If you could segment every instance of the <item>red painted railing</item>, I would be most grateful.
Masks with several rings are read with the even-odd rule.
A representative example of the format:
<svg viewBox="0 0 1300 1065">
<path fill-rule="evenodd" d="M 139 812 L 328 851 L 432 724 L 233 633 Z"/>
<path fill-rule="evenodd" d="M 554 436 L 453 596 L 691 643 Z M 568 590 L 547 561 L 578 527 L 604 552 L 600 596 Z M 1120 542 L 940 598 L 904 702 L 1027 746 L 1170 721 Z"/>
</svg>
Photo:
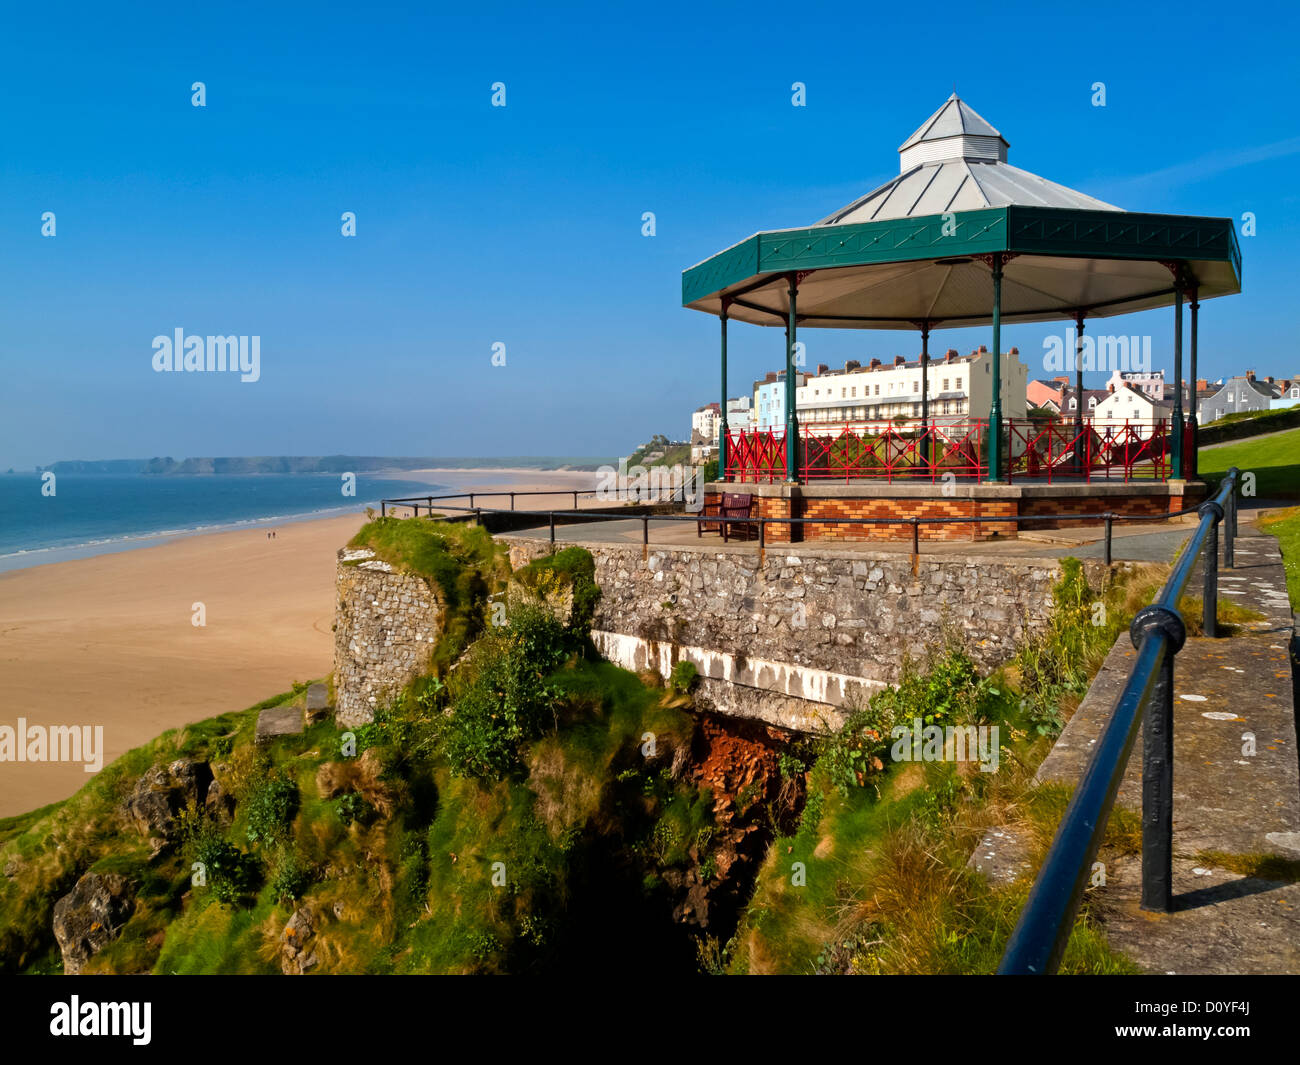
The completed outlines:
<svg viewBox="0 0 1300 1065">
<path fill-rule="evenodd" d="M 988 421 L 948 421 L 921 429 L 919 424 L 895 424 L 890 422 L 814 423 L 800 426 L 798 480 L 802 483 L 872 480 L 939 481 L 948 473 L 962 480 L 984 481 L 988 476 Z M 1072 421 L 1047 423 L 1030 420 L 1005 420 L 1003 426 L 1004 475 L 1008 481 L 1101 481 L 1164 480 L 1170 476 L 1170 430 L 1168 421 L 1085 422 L 1080 433 Z M 785 430 L 737 430 L 728 433 L 726 480 L 741 483 L 772 483 L 786 480 Z"/>
</svg>

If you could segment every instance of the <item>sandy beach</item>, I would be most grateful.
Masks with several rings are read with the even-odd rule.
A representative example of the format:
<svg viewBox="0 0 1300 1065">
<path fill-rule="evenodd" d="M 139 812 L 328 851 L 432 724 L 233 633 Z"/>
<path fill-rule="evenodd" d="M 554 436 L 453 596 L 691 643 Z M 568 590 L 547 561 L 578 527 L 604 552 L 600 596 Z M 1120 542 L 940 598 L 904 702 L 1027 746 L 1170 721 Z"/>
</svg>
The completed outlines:
<svg viewBox="0 0 1300 1065">
<path fill-rule="evenodd" d="M 104 765 L 165 730 L 250 705 L 289 688 L 291 682 L 323 676 L 331 670 L 335 555 L 366 519 L 358 514 L 281 524 L 273 541 L 262 527 L 190 536 L 155 546 L 0 573 L 0 725 L 16 726 L 19 716 L 32 725 L 104 725 Z M 18 763 L 0 761 L 0 817 L 20 813 L 73 794 L 89 778 L 81 763 Z M 596 474 L 561 471 L 432 470 L 394 474 L 406 480 L 493 491 L 594 488 Z M 518 509 L 539 509 L 547 498 L 518 495 Z M 196 602 L 204 605 L 206 625 L 192 625 Z"/>
</svg>

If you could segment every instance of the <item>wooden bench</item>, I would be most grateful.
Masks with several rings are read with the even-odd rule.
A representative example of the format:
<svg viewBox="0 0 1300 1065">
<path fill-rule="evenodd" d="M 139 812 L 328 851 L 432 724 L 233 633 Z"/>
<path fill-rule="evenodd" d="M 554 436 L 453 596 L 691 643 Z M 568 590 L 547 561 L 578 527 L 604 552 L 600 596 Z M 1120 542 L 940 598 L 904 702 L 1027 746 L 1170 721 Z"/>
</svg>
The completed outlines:
<svg viewBox="0 0 1300 1065">
<path fill-rule="evenodd" d="M 755 501 L 753 495 L 745 494 L 724 493 L 719 513 L 722 518 L 745 519 L 755 517 Z M 742 536 L 747 539 L 758 537 L 758 522 L 725 521 L 721 523 L 724 542 L 728 541 L 732 536 Z"/>
<path fill-rule="evenodd" d="M 716 518 L 720 513 L 722 502 L 722 496 L 715 494 L 705 498 L 700 518 L 697 522 L 697 539 L 704 531 L 715 532 L 722 532 L 722 523 L 716 520 L 711 521 L 707 520 L 710 516 Z"/>
</svg>

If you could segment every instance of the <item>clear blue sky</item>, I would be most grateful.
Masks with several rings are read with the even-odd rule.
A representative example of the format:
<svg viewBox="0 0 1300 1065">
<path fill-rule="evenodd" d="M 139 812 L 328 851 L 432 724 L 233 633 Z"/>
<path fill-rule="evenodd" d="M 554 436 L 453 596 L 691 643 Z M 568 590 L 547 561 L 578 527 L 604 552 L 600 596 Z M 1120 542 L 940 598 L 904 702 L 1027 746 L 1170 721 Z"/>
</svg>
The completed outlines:
<svg viewBox="0 0 1300 1065">
<path fill-rule="evenodd" d="M 623 454 L 654 432 L 687 436 L 690 409 L 717 396 L 717 320 L 680 307 L 680 271 L 757 230 L 809 224 L 897 173 L 897 147 L 954 89 L 1009 139 L 1011 163 L 1133 210 L 1258 217 L 1258 236 L 1243 238 L 1244 294 L 1207 303 L 1201 312 L 1203 372 L 1300 373 L 1297 345 L 1297 14 L 1289 4 L 969 5 L 881 6 L 699 3 L 643 6 L 492 3 L 483 15 L 378 5 L 30 5 L 8 9 L 0 45 L 0 468 L 77 458 L 324 453 L 442 455 Z M 180 326 L 189 332 L 261 335 L 261 380 L 152 372 L 152 338 Z M 917 352 L 909 334 L 806 331 L 809 363 Z M 781 361 L 780 331 L 733 327 L 733 395 Z M 1112 332 L 1155 334 L 1156 365 L 1169 365 L 1171 311 L 1112 319 Z M 1004 344 L 1040 354 L 1045 325 L 1006 329 Z M 988 331 L 939 332 L 933 344 L 971 350 Z M 358 237 L 340 236 L 341 212 L 357 212 Z M 808 107 L 791 107 L 792 82 L 807 83 Z M 1105 81 L 1109 106 L 1091 107 L 1091 84 Z M 57 237 L 40 236 L 42 212 L 56 212 Z M 507 108 L 490 106 L 494 81 L 507 84 Z M 207 107 L 191 107 L 192 82 L 206 83 Z M 642 212 L 656 212 L 657 236 L 641 236 Z M 506 344 L 506 367 L 491 366 L 493 343 Z"/>
</svg>

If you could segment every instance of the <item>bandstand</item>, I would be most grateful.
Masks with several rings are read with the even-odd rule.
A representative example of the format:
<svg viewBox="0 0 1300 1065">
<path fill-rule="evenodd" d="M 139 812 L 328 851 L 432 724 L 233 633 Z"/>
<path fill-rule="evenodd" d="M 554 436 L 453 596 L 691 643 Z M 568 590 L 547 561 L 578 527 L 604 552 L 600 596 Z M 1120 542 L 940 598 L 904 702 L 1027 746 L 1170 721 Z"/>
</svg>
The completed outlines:
<svg viewBox="0 0 1300 1065">
<path fill-rule="evenodd" d="M 900 526 L 835 525 L 836 518 L 920 518 L 923 539 L 1016 534 L 1014 522 L 980 527 L 980 517 L 1055 514 L 1155 515 L 1189 507 L 1205 494 L 1196 474 L 1195 400 L 1185 411 L 1183 381 L 1196 382 L 1198 312 L 1202 300 L 1240 292 L 1241 256 L 1231 219 L 1128 212 L 1010 165 L 1003 136 L 954 94 L 901 147 L 899 176 L 810 227 L 757 233 L 683 272 L 683 306 L 719 316 L 721 331 L 721 413 L 718 480 L 705 493 L 742 492 L 757 496 L 759 516 L 814 519 L 802 526 L 772 525 L 769 537 L 871 539 L 911 535 Z M 1142 425 L 1093 425 L 1078 402 L 1073 418 L 1047 423 L 1003 416 L 1012 382 L 1002 378 L 1001 323 L 1067 321 L 1076 328 L 1075 393 L 1082 398 L 1083 332 L 1090 321 L 1161 307 L 1173 307 L 1173 407 L 1169 418 Z M 811 328 L 908 330 L 920 334 L 920 386 L 912 419 L 802 423 L 796 403 L 798 330 Z M 784 423 L 765 429 L 732 430 L 727 424 L 727 335 L 731 321 L 785 329 Z M 931 331 L 984 325 L 991 328 L 988 416 L 966 419 L 941 416 L 932 409 Z M 1184 303 L 1189 305 L 1189 375 L 1183 377 Z M 972 523 L 924 524 L 925 517 L 966 517 Z M 874 367 L 853 369 L 867 383 Z"/>
</svg>

